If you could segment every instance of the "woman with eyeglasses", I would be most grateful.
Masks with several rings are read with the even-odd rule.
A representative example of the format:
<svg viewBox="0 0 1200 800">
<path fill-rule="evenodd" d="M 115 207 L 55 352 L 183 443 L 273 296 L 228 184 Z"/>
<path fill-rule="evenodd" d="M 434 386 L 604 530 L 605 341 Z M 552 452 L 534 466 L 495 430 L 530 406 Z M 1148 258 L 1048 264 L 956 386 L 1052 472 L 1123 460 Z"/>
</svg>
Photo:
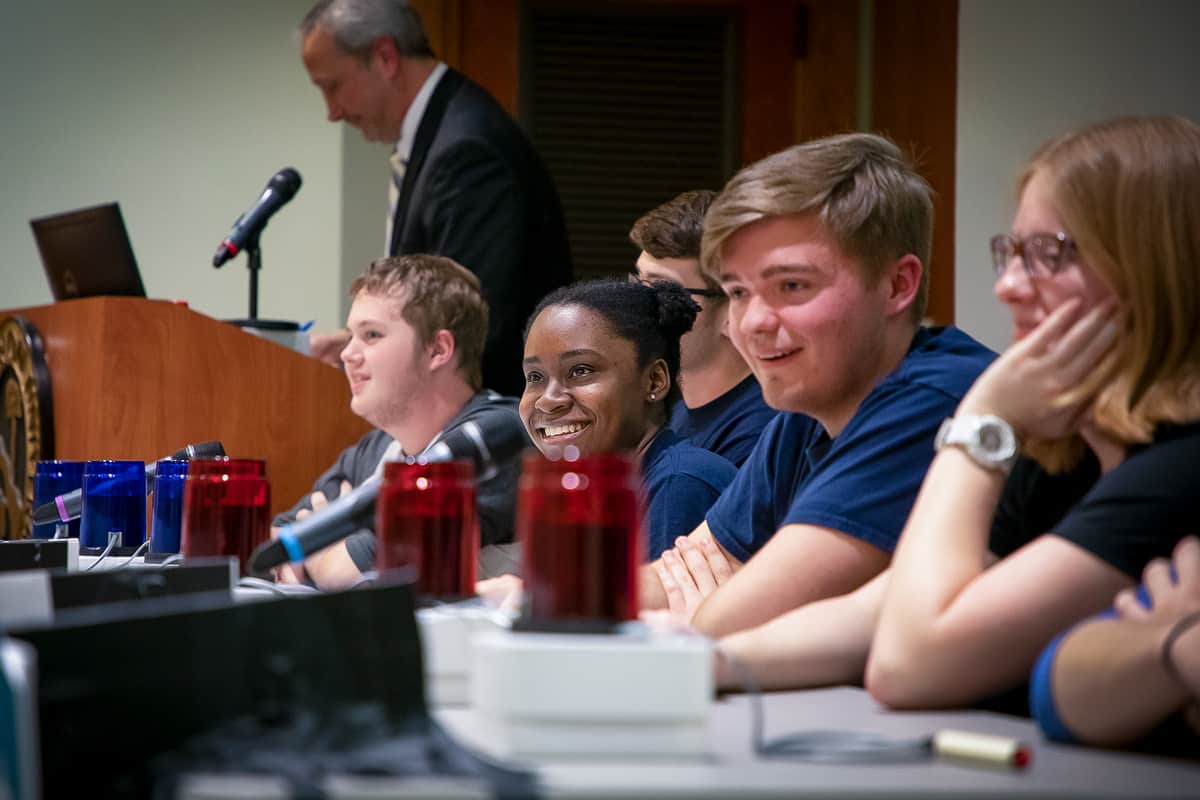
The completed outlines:
<svg viewBox="0 0 1200 800">
<path fill-rule="evenodd" d="M 850 595 L 814 603 L 721 641 L 722 649 L 748 666 L 762 685 L 777 688 L 848 682 L 864 677 L 869 691 L 886 705 L 909 708 L 975 704 L 1024 687 L 1040 650 L 1065 627 L 1109 606 L 1117 592 L 1135 585 L 1148 561 L 1169 555 L 1178 540 L 1195 529 L 1200 516 L 1200 281 L 1200 126 L 1179 118 L 1142 118 L 1099 124 L 1050 141 L 1034 155 L 1021 174 L 1019 207 L 1010 231 L 991 239 L 996 295 L 1012 315 L 1015 342 L 977 381 L 937 436 L 937 453 L 899 541 L 890 570 Z M 734 687 L 737 678 L 719 667 L 718 681 Z M 1004 706 L 1025 705 L 1010 693 Z"/>
<path fill-rule="evenodd" d="M 980 377 L 938 437 L 938 450 L 897 548 L 867 671 L 868 686 L 877 699 L 896 707 L 970 703 L 1024 683 L 1040 650 L 1063 628 L 1109 605 L 1117 592 L 1135 585 L 1150 560 L 1169 557 L 1178 539 L 1195 530 L 1200 516 L 1200 284 L 1200 126 L 1181 118 L 1137 118 L 1103 123 L 1051 140 L 1034 155 L 1021 174 L 1019 206 L 1010 232 L 992 239 L 997 297 L 1012 314 L 1015 344 Z"/>
<path fill-rule="evenodd" d="M 625 451 L 639 456 L 646 498 L 647 560 L 653 560 L 700 524 L 709 508 L 737 472 L 727 460 L 677 437 L 666 425 L 670 409 L 679 398 L 680 337 L 691 328 L 699 308 L 685 288 L 669 282 L 641 283 L 610 279 L 580 283 L 556 290 L 541 301 L 526 328 L 524 368 L 527 385 L 520 401 L 520 414 L 533 443 L 543 452 L 572 445 L 582 454 Z"/>
</svg>

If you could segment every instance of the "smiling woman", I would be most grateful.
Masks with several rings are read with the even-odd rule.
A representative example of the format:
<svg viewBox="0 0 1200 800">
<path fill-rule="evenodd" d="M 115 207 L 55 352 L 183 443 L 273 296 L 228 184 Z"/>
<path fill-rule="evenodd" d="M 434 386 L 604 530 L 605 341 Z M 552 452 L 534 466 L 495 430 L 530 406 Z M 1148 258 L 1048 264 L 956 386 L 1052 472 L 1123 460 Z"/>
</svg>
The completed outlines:
<svg viewBox="0 0 1200 800">
<path fill-rule="evenodd" d="M 524 367 L 526 387 L 520 402 L 520 415 L 535 445 L 543 452 L 572 444 L 583 455 L 605 452 L 634 452 L 639 455 L 645 492 L 649 559 L 655 558 L 698 525 L 713 502 L 732 480 L 736 468 L 723 458 L 678 438 L 666 425 L 671 406 L 681 400 L 678 383 L 680 337 L 690 329 L 699 308 L 683 288 L 670 283 L 638 284 L 613 279 L 575 284 L 551 293 L 536 309 L 526 330 Z"/>
</svg>

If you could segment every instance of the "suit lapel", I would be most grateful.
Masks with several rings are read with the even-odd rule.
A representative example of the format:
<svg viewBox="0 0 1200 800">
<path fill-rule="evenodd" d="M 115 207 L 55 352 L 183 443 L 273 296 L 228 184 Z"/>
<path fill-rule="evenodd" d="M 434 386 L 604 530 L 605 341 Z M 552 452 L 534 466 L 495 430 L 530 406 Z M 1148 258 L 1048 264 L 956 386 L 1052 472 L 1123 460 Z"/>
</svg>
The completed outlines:
<svg viewBox="0 0 1200 800">
<path fill-rule="evenodd" d="M 452 69 L 447 69 L 435 88 L 416 131 L 412 150 L 406 167 L 393 221 L 389 255 L 399 255 L 403 232 L 413 191 L 424 165 L 430 147 L 436 135 L 451 99 L 465 81 L 464 75 Z"/>
</svg>

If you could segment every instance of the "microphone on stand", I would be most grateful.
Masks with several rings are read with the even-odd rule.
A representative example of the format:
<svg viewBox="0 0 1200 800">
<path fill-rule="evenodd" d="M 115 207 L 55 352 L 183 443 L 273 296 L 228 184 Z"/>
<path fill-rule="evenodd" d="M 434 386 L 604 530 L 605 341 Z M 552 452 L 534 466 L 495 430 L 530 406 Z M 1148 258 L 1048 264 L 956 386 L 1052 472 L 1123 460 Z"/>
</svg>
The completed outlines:
<svg viewBox="0 0 1200 800">
<path fill-rule="evenodd" d="M 57 496 L 53 500 L 38 507 L 33 513 L 33 524 L 38 525 L 71 521 L 81 516 L 82 502 L 82 489 L 77 489 L 68 493 Z M 222 444 L 216 440 L 188 445 L 165 458 L 175 460 L 189 460 L 220 457 L 226 454 Z M 153 479 L 156 474 L 156 462 L 146 465 L 146 479 Z"/>
<path fill-rule="evenodd" d="M 333 501 L 321 510 L 282 528 L 277 538 L 260 546 L 250 558 L 251 573 L 263 573 L 286 562 L 301 562 L 309 555 L 340 541 L 373 522 L 376 502 L 382 481 L 379 477 L 373 476 L 355 489 Z M 499 415 L 482 423 L 470 420 L 449 433 L 416 460 L 427 464 L 465 458 L 473 460 L 478 480 L 486 480 L 495 474 L 499 464 L 521 451 L 530 442 L 517 415 Z"/>
<path fill-rule="evenodd" d="M 213 266 L 218 268 L 248 246 L 253 245 L 271 217 L 296 194 L 302 183 L 299 173 L 291 167 L 286 167 L 272 176 L 256 204 L 238 217 L 229 234 L 219 245 L 213 257 Z"/>
</svg>

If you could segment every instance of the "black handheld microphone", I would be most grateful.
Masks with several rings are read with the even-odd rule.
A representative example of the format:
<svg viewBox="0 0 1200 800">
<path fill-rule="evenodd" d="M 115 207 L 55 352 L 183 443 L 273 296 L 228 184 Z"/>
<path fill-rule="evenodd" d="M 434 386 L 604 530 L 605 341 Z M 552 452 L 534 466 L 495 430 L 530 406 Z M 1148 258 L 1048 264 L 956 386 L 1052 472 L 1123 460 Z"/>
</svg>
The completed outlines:
<svg viewBox="0 0 1200 800">
<path fill-rule="evenodd" d="M 270 218 L 295 195 L 302 183 L 299 173 L 291 167 L 286 167 L 272 176 L 256 204 L 238 217 L 229 234 L 219 245 L 213 257 L 213 266 L 219 268 L 227 261 L 235 256 L 244 248 L 254 243 Z"/>
<path fill-rule="evenodd" d="M 33 524 L 38 525 L 71 521 L 81 516 L 82 498 L 82 488 L 56 497 L 53 501 L 40 505 L 33 513 Z M 165 458 L 188 461 L 195 459 L 204 459 L 225 456 L 225 450 L 219 441 L 209 441 L 188 445 Z M 146 479 L 153 479 L 156 474 L 156 462 L 146 465 Z"/>
<path fill-rule="evenodd" d="M 260 546 L 251 557 L 251 573 L 263 573 L 286 562 L 299 562 L 309 555 L 325 548 L 372 524 L 381 480 L 374 476 L 358 487 L 330 503 L 320 511 L 283 528 L 275 539 Z M 470 420 L 452 431 L 416 459 L 419 463 L 432 463 L 467 458 L 474 462 L 477 480 L 486 480 L 495 474 L 500 463 L 517 454 L 530 442 L 518 417 L 514 414 L 493 417 L 482 424 Z"/>
</svg>

